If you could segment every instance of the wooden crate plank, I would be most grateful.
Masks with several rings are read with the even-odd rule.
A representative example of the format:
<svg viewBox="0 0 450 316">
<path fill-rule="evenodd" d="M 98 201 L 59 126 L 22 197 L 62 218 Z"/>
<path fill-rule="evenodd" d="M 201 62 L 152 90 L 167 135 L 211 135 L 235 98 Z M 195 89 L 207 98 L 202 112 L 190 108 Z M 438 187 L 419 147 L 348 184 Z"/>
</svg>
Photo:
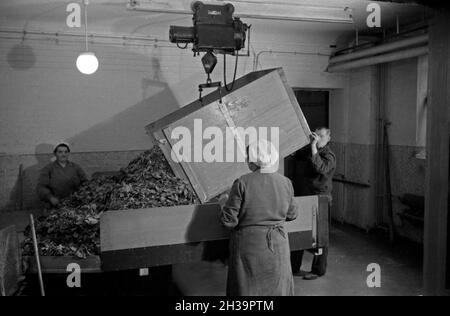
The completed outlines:
<svg viewBox="0 0 450 316">
<path fill-rule="evenodd" d="M 62 256 L 41 256 L 40 258 L 41 268 L 43 273 L 62 274 L 68 273 L 67 268 L 69 264 L 75 263 L 79 265 L 82 273 L 97 273 L 101 272 L 101 262 L 99 256 L 90 256 L 84 259 L 76 257 Z M 28 266 L 26 273 L 37 273 L 37 266 L 36 261 L 34 255 L 29 257 L 25 257 L 24 260 Z"/>
<path fill-rule="evenodd" d="M 197 100 L 183 107 L 178 110 L 171 113 L 160 119 L 149 124 L 145 128 L 149 134 L 153 134 L 155 131 L 160 130 L 174 122 L 199 109 L 206 105 L 219 100 L 220 96 L 224 97 L 231 93 L 223 87 L 219 90 L 221 91 L 216 90 L 204 96 L 202 101 Z M 240 78 L 236 79 L 235 85 L 233 91 L 234 91 L 247 84 L 251 81 L 256 80 L 279 68 L 275 68 L 273 69 L 267 69 L 250 73 Z"/>
<path fill-rule="evenodd" d="M 286 75 L 283 71 L 279 71 L 279 74 L 280 78 L 284 84 L 285 85 L 283 85 L 294 109 L 301 125 L 306 135 L 309 136 L 311 133 L 310 129 L 305 117 L 297 100 L 297 98 L 293 90 L 290 86 L 287 79 Z M 293 106 L 296 105 L 298 106 Z M 299 149 L 294 149 L 297 150 Z"/>
<path fill-rule="evenodd" d="M 310 131 L 296 98 L 291 88 L 287 85 L 287 81 L 283 80 L 285 77 L 283 70 L 279 69 L 269 73 L 257 81 L 252 82 L 241 89 L 237 90 L 223 98 L 224 103 L 227 107 L 236 126 L 273 127 L 278 127 L 280 130 L 280 153 L 283 158 L 299 149 L 309 142 L 308 138 Z"/>
<path fill-rule="evenodd" d="M 217 167 L 218 163 L 200 162 L 184 162 L 183 160 L 180 164 L 193 186 L 200 200 L 204 202 L 224 192 L 224 188 L 231 186 L 236 177 L 236 173 L 240 175 L 250 172 L 246 163 L 220 162 L 220 168 Z M 203 128 L 214 126 L 218 127 L 225 136 L 227 123 L 221 112 L 217 103 L 210 105 L 190 114 L 178 121 L 172 126 L 167 127 L 164 131 L 168 142 L 173 146 L 178 141 L 171 138 L 170 136 L 174 128 L 181 126 L 186 127 L 193 132 L 195 119 L 202 119 Z M 191 154 L 196 150 L 201 150 L 210 140 L 200 140 L 197 138 L 192 145 Z M 226 154 L 226 145 L 227 139 L 224 139 L 222 143 L 224 144 L 224 154 Z"/>
<path fill-rule="evenodd" d="M 102 251 L 165 245 L 205 241 L 206 240 L 214 240 L 227 238 L 227 230 L 219 225 L 219 216 L 220 206 L 217 204 L 206 204 L 204 205 L 189 205 L 170 207 L 162 207 L 146 209 L 119 211 L 113 211 L 104 213 L 101 218 L 101 247 Z"/>
<path fill-rule="evenodd" d="M 318 196 L 305 196 L 301 197 L 295 197 L 295 200 L 298 206 L 299 211 L 298 216 L 296 220 L 284 223 L 287 230 L 289 232 L 308 231 L 313 230 L 313 226 L 317 223 L 314 222 L 313 215 L 314 210 L 318 208 L 319 201 Z"/>
</svg>

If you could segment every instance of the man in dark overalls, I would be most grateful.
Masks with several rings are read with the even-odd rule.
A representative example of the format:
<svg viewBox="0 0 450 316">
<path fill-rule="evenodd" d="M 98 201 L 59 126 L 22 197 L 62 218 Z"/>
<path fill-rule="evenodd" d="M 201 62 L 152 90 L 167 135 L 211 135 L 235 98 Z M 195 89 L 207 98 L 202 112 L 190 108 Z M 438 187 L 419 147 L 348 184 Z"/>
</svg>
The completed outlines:
<svg viewBox="0 0 450 316">
<path fill-rule="evenodd" d="M 332 180 L 336 167 L 336 159 L 335 155 L 330 149 L 328 144 L 331 139 L 331 133 L 329 129 L 325 127 L 319 127 L 311 136 L 311 141 L 310 145 L 298 151 L 294 156 L 296 168 L 301 170 L 301 175 L 297 174 L 298 181 L 294 182 L 295 194 L 299 196 L 316 195 L 323 195 L 328 197 L 329 203 L 329 210 L 332 202 Z M 312 280 L 324 275 L 326 273 L 327 263 L 328 247 L 323 247 L 321 255 L 314 255 L 311 272 L 305 272 L 300 270 L 303 256 L 303 251 L 296 251 L 291 253 L 291 262 L 293 273 L 307 280 Z"/>
</svg>

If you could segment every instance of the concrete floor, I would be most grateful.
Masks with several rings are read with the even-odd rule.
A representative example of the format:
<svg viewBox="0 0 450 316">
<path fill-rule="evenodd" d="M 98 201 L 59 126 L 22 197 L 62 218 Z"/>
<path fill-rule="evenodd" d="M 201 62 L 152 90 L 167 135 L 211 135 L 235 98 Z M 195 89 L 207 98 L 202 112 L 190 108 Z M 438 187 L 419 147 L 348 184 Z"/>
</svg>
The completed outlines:
<svg viewBox="0 0 450 316">
<path fill-rule="evenodd" d="M 296 295 L 302 296 L 355 295 L 371 296 L 376 295 L 404 295 L 413 296 L 422 294 L 422 270 L 421 266 L 422 256 L 420 246 L 403 241 L 399 241 L 392 245 L 386 241 L 386 237 L 376 233 L 368 234 L 350 226 L 334 224 L 330 231 L 330 245 L 327 274 L 323 277 L 312 281 L 307 281 L 299 277 L 294 277 Z M 221 263 L 203 263 L 177 265 L 173 266 L 173 279 L 182 295 L 192 296 L 201 295 L 221 296 L 225 295 L 227 267 Z M 381 269 L 381 288 L 368 288 L 366 281 L 370 273 L 365 270 L 370 263 L 378 263 Z M 305 252 L 302 270 L 310 270 L 312 255 Z"/>
</svg>

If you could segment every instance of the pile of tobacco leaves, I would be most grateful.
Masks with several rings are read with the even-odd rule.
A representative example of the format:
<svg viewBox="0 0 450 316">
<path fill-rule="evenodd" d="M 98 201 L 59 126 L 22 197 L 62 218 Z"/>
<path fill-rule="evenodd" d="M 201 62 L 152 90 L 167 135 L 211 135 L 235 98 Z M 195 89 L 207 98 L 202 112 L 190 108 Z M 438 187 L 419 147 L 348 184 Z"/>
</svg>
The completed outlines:
<svg viewBox="0 0 450 316">
<path fill-rule="evenodd" d="M 163 154 L 158 146 L 154 146 L 151 150 L 146 151 L 134 159 L 124 168 L 113 175 L 102 175 L 84 183 L 79 190 L 61 202 L 61 206 L 51 211 L 48 216 L 37 218 L 36 223 L 36 231 L 39 244 L 40 254 L 44 256 L 76 256 L 82 258 L 100 253 L 100 237 L 99 220 L 102 213 L 106 211 L 134 209 L 194 204 L 199 202 L 188 182 L 175 176 Z M 25 232 L 25 239 L 22 246 L 24 255 L 33 255 L 33 247 L 29 226 Z"/>
</svg>

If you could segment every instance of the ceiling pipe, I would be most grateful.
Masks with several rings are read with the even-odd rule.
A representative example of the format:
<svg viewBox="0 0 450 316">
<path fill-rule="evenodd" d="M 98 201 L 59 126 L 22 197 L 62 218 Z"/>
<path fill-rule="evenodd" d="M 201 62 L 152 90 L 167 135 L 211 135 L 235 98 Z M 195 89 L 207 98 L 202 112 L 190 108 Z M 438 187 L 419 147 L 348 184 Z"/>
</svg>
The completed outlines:
<svg viewBox="0 0 450 316">
<path fill-rule="evenodd" d="M 307 55 L 322 56 L 329 57 L 330 55 L 331 54 L 327 54 L 318 52 L 308 52 L 292 51 L 288 51 L 268 50 L 263 50 L 261 51 L 260 51 L 256 54 L 254 54 L 253 71 L 257 71 L 257 68 L 260 61 L 260 56 L 263 54 L 283 54 L 302 55 Z"/>
<path fill-rule="evenodd" d="M 424 44 L 428 43 L 428 34 L 424 34 L 419 36 L 406 39 L 384 44 L 354 52 L 355 53 L 350 53 L 333 57 L 329 59 L 330 64 L 338 63 L 356 59 L 375 55 L 411 46 Z"/>
<path fill-rule="evenodd" d="M 234 17 L 268 20 L 302 21 L 311 22 L 336 23 L 353 24 L 353 10 L 349 7 L 314 6 L 297 3 L 285 3 L 274 1 L 270 2 L 252 1 L 226 1 L 234 5 L 235 9 Z M 166 1 L 167 3 L 148 0 L 129 0 L 126 7 L 129 10 L 160 13 L 193 15 L 191 5 L 192 1 L 188 0 L 178 0 Z"/>
<path fill-rule="evenodd" d="M 27 30 L 16 28 L 17 29 L 9 28 L 4 29 L 0 29 L 0 34 L 4 33 L 7 34 L 14 34 L 26 40 L 28 35 L 52 36 L 59 37 L 57 36 L 65 37 L 63 36 L 72 37 L 84 37 L 85 35 L 78 32 L 69 32 L 65 31 L 61 32 L 55 32 L 35 30 Z M 171 42 L 167 39 L 152 37 L 145 36 L 125 35 L 120 35 L 108 33 L 89 33 L 88 37 L 92 39 L 94 38 L 115 39 L 126 41 L 128 40 L 131 41 L 156 42 L 163 42 L 167 43 Z"/>
<path fill-rule="evenodd" d="M 404 59 L 426 55 L 428 52 L 428 48 L 429 47 L 425 46 L 415 48 L 388 53 L 381 55 L 369 57 L 334 65 L 329 65 L 327 69 L 328 72 L 333 72 L 346 71 L 351 69 L 364 67 L 378 64 L 391 62 Z"/>
<path fill-rule="evenodd" d="M 382 44 L 405 39 L 406 38 L 417 37 L 413 35 L 408 35 L 408 34 L 421 32 L 422 35 L 427 31 L 428 25 L 420 25 L 418 26 L 412 27 L 404 30 L 397 34 L 384 35 L 386 36 L 382 38 L 384 42 L 379 44 L 380 45 Z M 335 52 L 333 57 L 340 56 L 352 51 L 358 51 L 364 49 L 373 47 L 374 44 L 378 44 L 375 42 L 365 42 L 357 46 L 355 45 L 349 47 L 340 49 Z"/>
</svg>

